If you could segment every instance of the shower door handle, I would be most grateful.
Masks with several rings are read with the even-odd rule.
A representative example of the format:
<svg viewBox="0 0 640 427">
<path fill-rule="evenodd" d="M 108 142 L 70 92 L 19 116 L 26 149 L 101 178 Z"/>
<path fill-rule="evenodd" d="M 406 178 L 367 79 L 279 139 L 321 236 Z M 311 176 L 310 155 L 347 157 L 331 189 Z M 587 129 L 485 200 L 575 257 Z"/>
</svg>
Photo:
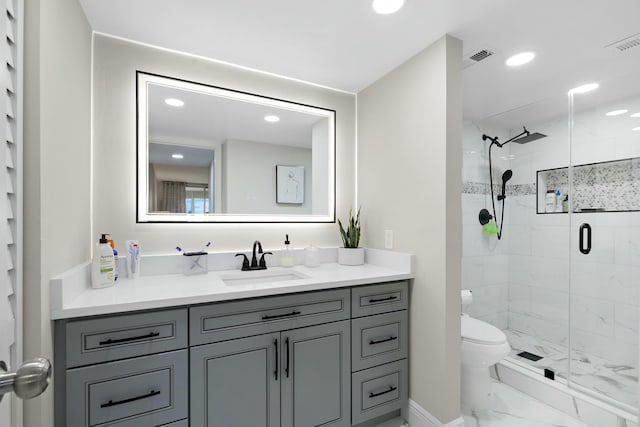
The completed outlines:
<svg viewBox="0 0 640 427">
<path fill-rule="evenodd" d="M 586 255 L 590 253 L 592 244 L 592 231 L 591 227 L 588 223 L 584 223 L 580 226 L 579 233 L 579 249 L 581 253 Z M 585 244 L 585 233 L 586 235 L 586 247 Z"/>
</svg>

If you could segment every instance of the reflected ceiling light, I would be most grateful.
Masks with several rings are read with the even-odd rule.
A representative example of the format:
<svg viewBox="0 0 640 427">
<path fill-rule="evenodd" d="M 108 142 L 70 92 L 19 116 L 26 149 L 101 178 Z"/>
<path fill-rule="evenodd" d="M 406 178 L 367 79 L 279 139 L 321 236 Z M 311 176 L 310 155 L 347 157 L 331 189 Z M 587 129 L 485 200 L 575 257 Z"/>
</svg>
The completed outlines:
<svg viewBox="0 0 640 427">
<path fill-rule="evenodd" d="M 169 105 L 172 106 L 176 107 L 180 107 L 184 106 L 184 102 L 181 100 L 173 98 L 166 98 L 164 102 Z"/>
<path fill-rule="evenodd" d="M 278 116 L 274 115 L 268 115 L 264 117 L 264 120 L 268 122 L 273 123 L 280 121 L 280 119 Z"/>
<path fill-rule="evenodd" d="M 184 155 L 177 153 L 176 154 L 172 154 L 172 156 L 171 157 L 175 159 L 183 159 L 184 157 Z"/>
<path fill-rule="evenodd" d="M 631 114 L 631 117 L 636 118 L 640 117 L 640 112 L 635 112 L 637 113 Z"/>
<path fill-rule="evenodd" d="M 606 113 L 605 115 L 608 116 L 616 116 L 624 114 L 628 112 L 629 111 L 625 109 L 622 109 L 618 110 L 614 110 Z"/>
<path fill-rule="evenodd" d="M 394 13 L 398 11 L 404 4 L 404 0 L 373 0 L 372 5 L 375 12 L 385 15 Z"/>
<path fill-rule="evenodd" d="M 569 93 L 574 94 L 581 94 L 589 92 L 594 90 L 598 88 L 600 84 L 596 83 L 591 83 L 583 85 L 577 87 L 570 90 Z"/>
<path fill-rule="evenodd" d="M 535 52 L 524 52 L 513 55 L 506 60 L 506 65 L 512 67 L 520 66 L 525 64 L 533 60 L 535 56 Z"/>
<path fill-rule="evenodd" d="M 635 131 L 640 131 L 640 127 L 636 127 L 631 130 Z"/>
</svg>

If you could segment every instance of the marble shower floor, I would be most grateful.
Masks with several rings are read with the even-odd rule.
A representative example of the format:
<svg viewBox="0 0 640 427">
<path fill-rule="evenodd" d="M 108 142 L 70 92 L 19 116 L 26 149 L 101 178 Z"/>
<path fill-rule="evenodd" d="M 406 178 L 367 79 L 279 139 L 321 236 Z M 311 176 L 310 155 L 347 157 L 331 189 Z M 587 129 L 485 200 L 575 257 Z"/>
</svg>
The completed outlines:
<svg viewBox="0 0 640 427">
<path fill-rule="evenodd" d="M 465 427 L 589 427 L 589 425 L 575 419 L 516 390 L 502 383 L 493 382 L 492 386 L 495 398 L 493 411 L 473 412 L 463 409 L 462 414 Z"/>
<path fill-rule="evenodd" d="M 638 371 L 637 367 L 618 365 L 611 363 L 604 359 L 574 350 L 571 362 L 572 366 L 571 382 L 630 406 L 637 407 L 638 403 L 637 393 L 638 387 Z M 566 380 L 568 376 L 568 351 L 566 347 L 551 343 L 508 328 L 505 332 L 512 348 L 511 355 L 514 359 L 540 370 L 541 376 L 544 368 L 552 369 L 557 376 Z M 516 355 L 522 351 L 527 351 L 543 357 L 540 361 L 532 361 Z"/>
</svg>

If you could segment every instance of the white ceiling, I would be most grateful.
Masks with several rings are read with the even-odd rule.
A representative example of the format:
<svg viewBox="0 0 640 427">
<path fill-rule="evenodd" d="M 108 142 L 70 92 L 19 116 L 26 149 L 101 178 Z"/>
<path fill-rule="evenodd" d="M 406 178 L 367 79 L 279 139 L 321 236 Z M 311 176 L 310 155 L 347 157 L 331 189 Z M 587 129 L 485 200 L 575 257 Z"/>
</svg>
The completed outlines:
<svg viewBox="0 0 640 427">
<path fill-rule="evenodd" d="M 396 14 L 385 16 L 375 14 L 371 8 L 371 0 L 180 0 L 79 0 L 94 30 L 353 92 L 359 91 L 446 33 L 463 39 L 465 54 L 486 47 L 496 54 L 464 71 L 464 118 L 478 121 L 518 107 L 549 99 L 560 99 L 560 104 L 543 102 L 544 109 L 528 109 L 528 119 L 535 111 L 548 115 L 552 109 L 566 110 L 565 94 L 569 88 L 591 81 L 608 82 L 600 88 L 607 91 L 611 98 L 623 93 L 627 96 L 640 92 L 637 78 L 633 88 L 625 88 L 615 82 L 618 75 L 640 74 L 640 46 L 623 53 L 603 48 L 608 44 L 640 32 L 640 0 L 542 0 L 530 1 L 498 0 L 405 0 L 405 6 Z M 536 61 L 519 69 L 508 69 L 504 64 L 505 57 L 523 50 L 534 50 L 537 54 Z"/>
<path fill-rule="evenodd" d="M 160 141 L 174 145 L 191 145 L 212 147 L 230 140 L 240 140 L 292 146 L 297 147 L 312 148 L 312 126 L 322 118 L 312 114 L 215 96 L 209 94 L 172 87 L 150 84 L 148 91 L 148 127 L 151 141 Z M 163 101 L 168 98 L 175 98 L 184 101 L 183 107 L 171 107 Z M 266 115 L 277 115 L 281 120 L 276 123 L 270 123 L 263 120 Z"/>
</svg>

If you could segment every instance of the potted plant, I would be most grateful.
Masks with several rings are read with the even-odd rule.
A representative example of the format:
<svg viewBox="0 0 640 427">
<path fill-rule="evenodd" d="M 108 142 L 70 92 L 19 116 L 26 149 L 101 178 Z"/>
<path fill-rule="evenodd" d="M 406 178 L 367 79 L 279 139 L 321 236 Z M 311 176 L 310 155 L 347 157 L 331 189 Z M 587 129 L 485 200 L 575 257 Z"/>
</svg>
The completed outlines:
<svg viewBox="0 0 640 427">
<path fill-rule="evenodd" d="M 338 248 L 338 263 L 344 265 L 360 265 L 364 264 L 364 248 L 358 247 L 361 233 L 360 216 L 360 208 L 355 217 L 352 215 L 352 211 L 350 208 L 348 222 L 346 230 L 340 220 L 338 219 L 339 228 L 344 247 Z"/>
</svg>

